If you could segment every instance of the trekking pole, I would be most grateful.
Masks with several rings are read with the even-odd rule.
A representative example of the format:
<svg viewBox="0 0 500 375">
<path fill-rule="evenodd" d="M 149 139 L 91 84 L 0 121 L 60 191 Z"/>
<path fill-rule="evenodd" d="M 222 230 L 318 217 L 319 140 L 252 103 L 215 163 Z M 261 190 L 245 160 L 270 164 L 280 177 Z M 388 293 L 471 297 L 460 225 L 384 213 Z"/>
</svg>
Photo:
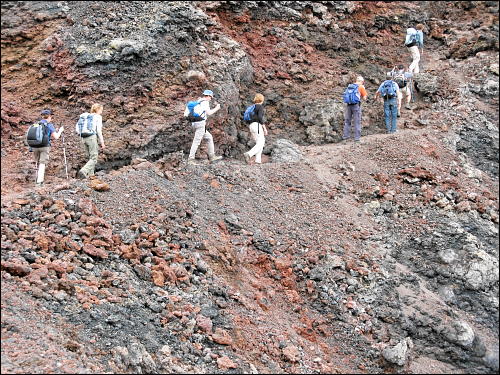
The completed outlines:
<svg viewBox="0 0 500 375">
<path fill-rule="evenodd" d="M 65 148 L 65 144 L 64 135 L 62 134 L 63 151 L 65 167 L 66 177 L 68 181 L 69 179 L 68 170 L 67 166 L 67 162 Z"/>
<path fill-rule="evenodd" d="M 411 102 L 413 103 L 415 102 L 414 98 L 413 87 L 413 78 L 411 78 L 410 81 L 410 92 Z"/>
</svg>

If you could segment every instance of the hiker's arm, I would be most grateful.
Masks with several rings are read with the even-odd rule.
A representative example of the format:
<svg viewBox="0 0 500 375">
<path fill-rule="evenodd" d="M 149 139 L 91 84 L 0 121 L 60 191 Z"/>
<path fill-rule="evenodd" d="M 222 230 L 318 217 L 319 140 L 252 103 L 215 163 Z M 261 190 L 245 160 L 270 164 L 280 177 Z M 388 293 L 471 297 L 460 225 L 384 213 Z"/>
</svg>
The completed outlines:
<svg viewBox="0 0 500 375">
<path fill-rule="evenodd" d="M 61 135 L 64 130 L 64 128 L 62 125 L 57 132 L 52 132 L 51 137 L 52 139 L 52 137 L 56 140 L 60 138 Z"/>
<path fill-rule="evenodd" d="M 96 131 L 101 145 L 102 149 L 105 149 L 105 145 L 102 133 L 102 116 L 101 118 L 100 116 L 96 118 Z"/>
<path fill-rule="evenodd" d="M 219 103 L 214 107 L 215 108 L 210 109 L 207 111 L 207 115 L 211 115 L 217 112 L 221 107 Z"/>
<path fill-rule="evenodd" d="M 187 106 L 186 105 L 184 113 L 184 117 L 187 117 L 189 114 L 189 110 Z"/>
<path fill-rule="evenodd" d="M 365 86 L 360 86 L 359 88 L 359 92 L 362 99 L 365 100 L 367 99 L 368 95 L 368 94 L 365 88 L 363 87 Z"/>
</svg>

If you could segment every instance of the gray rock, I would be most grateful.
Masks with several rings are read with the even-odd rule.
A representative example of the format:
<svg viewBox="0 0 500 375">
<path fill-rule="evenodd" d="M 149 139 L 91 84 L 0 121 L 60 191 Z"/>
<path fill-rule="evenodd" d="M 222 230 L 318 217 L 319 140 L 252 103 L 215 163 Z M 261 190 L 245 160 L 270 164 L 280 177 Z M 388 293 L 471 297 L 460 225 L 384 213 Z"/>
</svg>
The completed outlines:
<svg viewBox="0 0 500 375">
<path fill-rule="evenodd" d="M 325 99 L 327 100 L 315 101 L 307 105 L 300 114 L 299 119 L 300 122 L 307 127 L 306 132 L 309 141 L 314 144 L 319 144 L 333 142 L 342 127 L 344 107 L 342 103 L 336 100 L 330 99 Z"/>
<path fill-rule="evenodd" d="M 383 357 L 389 362 L 396 364 L 400 366 L 403 366 L 407 360 L 408 354 L 409 354 L 409 350 L 413 348 L 413 343 L 411 338 L 407 337 L 396 345 L 392 347 L 385 348 L 382 352 Z"/>
<path fill-rule="evenodd" d="M 467 322 L 461 321 L 456 321 L 452 322 L 450 326 L 446 327 L 443 332 L 446 339 L 451 342 L 459 345 L 465 347 L 471 347 L 474 340 L 475 335 L 473 330 Z"/>
<path fill-rule="evenodd" d="M 285 139 L 278 139 L 274 144 L 272 150 L 271 155 L 273 162 L 296 162 L 300 161 L 304 159 L 302 152 L 299 149 L 297 145 L 290 141 Z"/>
</svg>

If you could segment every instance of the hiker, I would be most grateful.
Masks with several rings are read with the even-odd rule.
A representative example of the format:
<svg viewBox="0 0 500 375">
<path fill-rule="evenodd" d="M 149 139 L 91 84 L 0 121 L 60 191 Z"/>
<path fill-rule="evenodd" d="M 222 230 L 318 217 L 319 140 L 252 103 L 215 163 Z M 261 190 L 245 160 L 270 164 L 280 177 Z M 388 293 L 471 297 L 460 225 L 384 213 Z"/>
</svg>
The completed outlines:
<svg viewBox="0 0 500 375">
<path fill-rule="evenodd" d="M 397 130 L 397 100 L 399 88 L 396 82 L 391 79 L 383 82 L 380 86 L 375 94 L 375 100 L 380 96 L 384 99 L 384 112 L 386 128 L 388 133 L 395 133 Z"/>
<path fill-rule="evenodd" d="M 410 105 L 411 97 L 411 83 L 410 79 L 414 76 L 412 73 L 405 71 L 403 63 L 398 65 L 398 66 L 393 68 L 393 70 L 387 73 L 387 76 L 391 77 L 392 80 L 396 82 L 399 88 L 397 99 L 398 103 L 397 117 L 401 117 L 401 109 L 403 97 L 404 95 L 406 100 L 405 109 L 411 109 Z"/>
<path fill-rule="evenodd" d="M 59 139 L 64 129 L 62 125 L 57 132 L 52 122 L 53 111 L 49 109 L 45 109 L 41 111 L 41 119 L 37 122 L 43 126 L 44 126 L 44 142 L 40 146 L 30 145 L 30 151 L 32 151 L 34 159 L 38 167 L 37 172 L 36 185 L 41 186 L 44 182 L 45 169 L 47 164 L 49 160 L 49 155 L 51 147 L 51 139 Z"/>
<path fill-rule="evenodd" d="M 349 85 L 345 91 L 343 97 L 345 105 L 344 114 L 345 121 L 342 139 L 343 141 L 348 140 L 351 136 L 352 127 L 354 126 L 354 138 L 355 142 L 360 142 L 361 132 L 361 117 L 362 113 L 361 108 L 361 101 L 367 99 L 367 93 L 363 84 L 365 79 L 360 75 L 353 77 L 355 82 Z"/>
<path fill-rule="evenodd" d="M 408 28 L 405 41 L 405 45 L 409 50 L 411 54 L 412 58 L 412 62 L 409 67 L 409 72 L 419 74 L 419 64 L 420 58 L 423 53 L 423 41 L 424 39 L 423 34 L 424 24 L 417 24 L 415 28 Z"/>
<path fill-rule="evenodd" d="M 244 119 L 248 126 L 253 139 L 256 143 L 252 149 L 243 154 L 246 162 L 250 163 L 251 158 L 255 156 L 255 164 L 261 164 L 261 159 L 262 153 L 265 143 L 265 137 L 268 133 L 266 126 L 264 124 L 264 106 L 263 108 L 264 96 L 258 92 L 253 99 L 254 105 L 248 107 L 245 112 Z"/>
<path fill-rule="evenodd" d="M 214 95 L 211 90 L 205 90 L 200 98 L 199 98 L 194 102 L 188 102 L 184 112 L 184 117 L 187 117 L 190 122 L 192 127 L 195 131 L 195 134 L 192 143 L 188 159 L 188 164 L 196 165 L 195 158 L 196 152 L 200 144 L 202 139 L 206 140 L 208 144 L 209 161 L 212 162 L 222 159 L 222 156 L 216 156 L 212 134 L 206 130 L 206 123 L 207 117 L 217 112 L 221 107 L 219 103 L 212 109 L 210 109 L 210 101 Z"/>
<path fill-rule="evenodd" d="M 87 163 L 78 171 L 77 178 L 84 179 L 94 175 L 95 171 L 95 167 L 98 159 L 98 137 L 102 149 L 105 150 L 105 145 L 102 133 L 102 120 L 103 104 L 95 103 L 91 106 L 90 113 L 85 112 L 81 114 L 75 128 L 77 134 L 81 139 L 85 154 L 88 159 Z"/>
</svg>

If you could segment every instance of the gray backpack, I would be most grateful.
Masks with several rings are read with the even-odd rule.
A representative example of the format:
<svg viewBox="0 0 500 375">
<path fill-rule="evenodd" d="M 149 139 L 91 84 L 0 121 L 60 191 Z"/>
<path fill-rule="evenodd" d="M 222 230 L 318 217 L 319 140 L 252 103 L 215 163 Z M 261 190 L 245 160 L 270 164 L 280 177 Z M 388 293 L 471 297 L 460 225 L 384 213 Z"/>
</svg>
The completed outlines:
<svg viewBox="0 0 500 375">
<path fill-rule="evenodd" d="M 93 125 L 93 120 L 94 114 L 88 113 L 85 113 L 81 114 L 78 121 L 76 125 L 76 131 L 79 136 L 83 137 L 87 137 L 96 134 L 95 129 Z"/>
</svg>

